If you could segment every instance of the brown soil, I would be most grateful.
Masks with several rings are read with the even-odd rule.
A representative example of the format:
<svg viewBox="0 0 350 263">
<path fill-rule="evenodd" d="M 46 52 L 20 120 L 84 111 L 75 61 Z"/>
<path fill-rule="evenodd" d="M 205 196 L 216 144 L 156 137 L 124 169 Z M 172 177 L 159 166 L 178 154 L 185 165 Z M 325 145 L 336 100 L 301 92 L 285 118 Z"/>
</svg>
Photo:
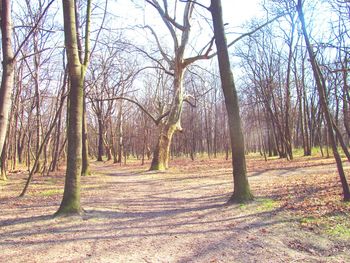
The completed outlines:
<svg viewBox="0 0 350 263">
<path fill-rule="evenodd" d="M 232 174 L 229 162 L 220 159 L 191 161 L 176 160 L 171 163 L 172 167 L 169 171 L 156 173 L 147 171 L 147 166 L 142 166 L 135 162 L 122 166 L 105 163 L 92 163 L 93 175 L 82 179 L 82 203 L 86 213 L 80 217 L 52 218 L 59 205 L 62 196 L 63 182 L 63 172 L 44 177 L 36 175 L 25 198 L 17 198 L 28 174 L 21 172 L 11 174 L 8 182 L 0 182 L 0 262 L 267 262 L 350 262 L 350 248 L 349 237 L 341 237 L 328 234 L 317 226 L 302 226 L 300 219 L 308 216 L 321 217 L 340 212 L 344 215 L 350 215 L 350 206 L 341 202 L 341 191 L 336 174 L 335 167 L 331 159 L 309 158 L 292 161 L 276 160 L 266 162 L 259 160 L 248 160 L 251 188 L 257 199 L 249 204 L 226 205 L 232 190 Z"/>
</svg>

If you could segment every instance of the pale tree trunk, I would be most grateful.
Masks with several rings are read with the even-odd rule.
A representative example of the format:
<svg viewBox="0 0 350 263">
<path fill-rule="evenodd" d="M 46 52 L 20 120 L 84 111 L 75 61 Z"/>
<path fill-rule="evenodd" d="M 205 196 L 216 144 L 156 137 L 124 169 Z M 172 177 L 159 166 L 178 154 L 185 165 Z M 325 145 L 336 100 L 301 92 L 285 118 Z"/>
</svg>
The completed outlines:
<svg viewBox="0 0 350 263">
<path fill-rule="evenodd" d="M 9 112 L 11 108 L 11 96 L 12 90 L 14 83 L 14 69 L 15 61 L 12 48 L 12 36 L 11 13 L 11 5 L 10 0 L 1 0 L 1 4 L 0 9 L 1 15 L 2 53 L 3 57 L 2 66 L 2 75 L 0 93 L 0 153 L 2 153 L 4 146 L 7 133 L 8 126 L 9 120 Z"/>
<path fill-rule="evenodd" d="M 181 130 L 181 116 L 184 92 L 183 83 L 184 73 L 187 66 L 199 59 L 208 59 L 208 54 L 184 59 L 185 49 L 188 44 L 191 26 L 190 21 L 192 15 L 194 3 L 191 1 L 186 2 L 183 13 L 183 19 L 181 25 L 170 18 L 171 17 L 168 12 L 168 2 L 163 0 L 163 9 L 157 0 L 145 0 L 149 3 L 156 9 L 166 26 L 173 40 L 174 48 L 173 58 L 167 55 L 160 44 L 156 35 L 153 29 L 149 28 L 156 39 L 159 50 L 169 67 L 173 72 L 174 81 L 173 82 L 173 100 L 167 117 L 159 124 L 160 128 L 160 132 L 157 144 L 154 150 L 153 157 L 150 170 L 163 170 L 168 168 L 170 149 L 173 135 L 175 131 Z M 209 49 L 207 53 L 211 52 L 209 47 Z"/>
<path fill-rule="evenodd" d="M 253 199 L 250 189 L 247 177 L 246 164 L 244 152 L 244 141 L 241 124 L 237 94 L 232 73 L 231 71 L 229 58 L 223 22 L 222 13 L 221 0 L 211 0 L 210 10 L 212 15 L 213 21 L 214 33 L 218 59 L 222 87 L 225 99 L 226 110 L 227 110 L 230 135 L 232 152 L 233 177 L 234 185 L 234 190 L 229 202 L 241 202 L 248 201 Z"/>
<path fill-rule="evenodd" d="M 165 125 L 165 127 L 160 129 L 160 133 L 157 144 L 153 153 L 153 156 L 151 165 L 150 170 L 164 170 L 168 169 L 169 160 L 170 154 L 170 148 L 172 137 L 174 133 L 175 129 L 175 125 Z"/>
<path fill-rule="evenodd" d="M 183 85 L 184 69 L 181 64 L 182 63 L 178 63 L 175 70 L 175 74 L 174 85 L 175 95 L 172 103 L 172 107 L 168 117 L 165 122 L 160 124 L 161 125 L 160 132 L 157 144 L 154 150 L 150 170 L 163 170 L 168 169 L 169 165 L 170 149 L 171 144 L 173 135 L 175 131 L 181 131 L 181 124 L 180 126 L 182 108 L 183 104 Z"/>
<path fill-rule="evenodd" d="M 85 53 L 84 62 L 80 61 L 79 56 L 76 22 L 76 9 L 75 2 L 73 1 L 62 0 L 63 2 L 64 30 L 65 36 L 65 41 L 68 63 L 68 69 L 70 81 L 67 133 L 68 140 L 67 163 L 66 177 L 63 198 L 61 204 L 55 215 L 80 214 L 83 212 L 80 201 L 80 196 L 82 164 L 82 146 L 83 116 L 83 106 L 84 94 L 83 90 L 84 78 L 89 59 L 89 34 L 91 5 L 91 1 L 88 1 L 87 6 L 86 26 L 85 47 Z"/>
<path fill-rule="evenodd" d="M 339 153 L 337 147 L 333 124 L 334 121 L 329 110 L 325 89 L 326 87 L 325 81 L 323 77 L 314 54 L 312 48 L 306 28 L 306 25 L 302 8 L 301 0 L 298 0 L 297 10 L 298 12 L 300 21 L 302 26 L 302 30 L 304 37 L 312 68 L 320 101 L 322 111 L 323 111 L 327 127 L 328 132 L 328 136 L 330 140 L 334 158 L 336 162 L 339 176 L 342 185 L 343 191 L 343 201 L 350 201 L 350 192 L 345 173 L 343 167 L 341 158 Z"/>
</svg>

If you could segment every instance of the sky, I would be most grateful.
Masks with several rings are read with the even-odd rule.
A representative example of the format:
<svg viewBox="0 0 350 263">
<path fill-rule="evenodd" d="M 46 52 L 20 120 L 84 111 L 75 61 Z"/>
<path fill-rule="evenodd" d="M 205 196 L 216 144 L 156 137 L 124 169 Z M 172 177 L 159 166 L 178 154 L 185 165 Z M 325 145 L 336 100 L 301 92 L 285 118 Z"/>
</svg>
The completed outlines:
<svg viewBox="0 0 350 263">
<path fill-rule="evenodd" d="M 226 0 L 222 0 L 223 14 L 225 22 L 229 22 L 230 26 L 235 27 L 240 25 L 253 17 L 262 16 L 261 9 L 259 5 L 260 0 L 250 0 L 240 1 Z M 118 14 L 124 20 L 124 24 L 132 24 L 144 20 L 144 22 L 148 23 L 152 20 L 158 20 L 159 18 L 152 10 L 151 12 L 152 7 L 143 0 L 134 0 L 134 2 L 138 3 L 138 9 L 132 4 L 130 0 L 116 0 L 108 4 L 111 6 L 111 10 L 115 10 Z M 206 6 L 209 6 L 210 2 L 211 1 L 205 0 L 198 1 Z M 185 3 L 178 3 L 178 6 L 183 5 Z M 172 0 L 169 1 L 169 7 L 171 4 Z M 146 14 L 142 13 L 146 9 Z M 210 15 L 208 11 L 208 16 Z"/>
</svg>

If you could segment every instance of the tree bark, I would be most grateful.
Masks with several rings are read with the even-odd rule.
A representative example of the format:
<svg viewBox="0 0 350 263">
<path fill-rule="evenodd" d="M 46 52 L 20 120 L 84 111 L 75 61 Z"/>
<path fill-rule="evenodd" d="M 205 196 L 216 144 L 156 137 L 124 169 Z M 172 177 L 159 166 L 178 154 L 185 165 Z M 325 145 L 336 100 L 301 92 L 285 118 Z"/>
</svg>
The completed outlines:
<svg viewBox="0 0 350 263">
<path fill-rule="evenodd" d="M 11 5 L 10 0 L 1 0 L 0 13 L 1 11 L 1 32 L 2 36 L 1 40 L 2 42 L 2 75 L 0 93 L 0 153 L 3 151 L 5 140 L 7 133 L 9 118 L 9 112 L 11 108 L 11 96 L 12 90 L 14 83 L 14 69 L 15 61 L 12 46 L 12 35 L 11 12 Z"/>
<path fill-rule="evenodd" d="M 98 152 L 97 161 L 103 161 L 103 156 L 104 152 L 103 147 L 103 134 L 104 130 L 102 118 L 102 112 L 101 112 L 97 115 L 98 121 Z"/>
<path fill-rule="evenodd" d="M 89 162 L 88 151 L 88 139 L 87 130 L 86 111 L 86 102 L 84 98 L 83 113 L 82 136 L 82 176 L 86 176 L 91 174 Z"/>
<path fill-rule="evenodd" d="M 7 168 L 6 170 L 7 162 L 7 151 L 6 140 L 2 151 L 0 155 L 0 180 L 6 181 L 8 179 L 7 176 Z"/>
<path fill-rule="evenodd" d="M 161 129 L 157 144 L 154 151 L 150 170 L 164 170 L 168 169 L 169 165 L 170 148 L 172 137 L 176 128 L 174 125 L 168 125 Z"/>
<path fill-rule="evenodd" d="M 162 126 L 160 132 L 157 144 L 154 150 L 150 170 L 163 170 L 168 169 L 169 165 L 170 148 L 172 140 L 173 135 L 175 131 L 181 131 L 181 127 L 180 123 L 183 103 L 183 83 L 184 69 L 182 63 L 178 62 L 176 66 L 175 72 L 174 85 L 175 94 L 171 109 L 169 115 L 164 124 L 159 124 Z"/>
<path fill-rule="evenodd" d="M 83 105 L 84 95 L 83 88 L 85 74 L 89 59 L 89 35 L 91 4 L 91 0 L 87 2 L 86 28 L 85 43 L 85 55 L 83 63 L 80 61 L 76 25 L 76 10 L 75 1 L 62 0 L 63 4 L 64 28 L 66 49 L 68 64 L 68 69 L 70 81 L 67 133 L 68 141 L 67 165 L 64 192 L 61 204 L 55 215 L 81 214 L 83 211 L 80 201 L 80 186 L 82 167 L 82 145 L 83 115 Z"/>
<path fill-rule="evenodd" d="M 234 190 L 229 202 L 241 202 L 248 201 L 253 199 L 250 189 L 247 177 L 245 156 L 244 153 L 244 140 L 241 126 L 241 122 L 239 112 L 239 107 L 236 88 L 235 87 L 233 76 L 231 71 L 227 45 L 224 29 L 222 14 L 221 0 L 211 0 L 210 10 L 212 15 L 213 21 L 214 33 L 221 80 L 225 101 L 228 118 L 229 127 L 232 151 L 233 179 L 234 183 Z"/>
</svg>

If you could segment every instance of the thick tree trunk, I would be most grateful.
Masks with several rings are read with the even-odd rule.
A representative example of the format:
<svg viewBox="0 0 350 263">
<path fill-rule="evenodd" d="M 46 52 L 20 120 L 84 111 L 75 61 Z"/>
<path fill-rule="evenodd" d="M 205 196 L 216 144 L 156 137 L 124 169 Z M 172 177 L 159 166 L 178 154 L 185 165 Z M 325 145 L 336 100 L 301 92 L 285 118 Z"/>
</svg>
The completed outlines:
<svg viewBox="0 0 350 263">
<path fill-rule="evenodd" d="M 230 199 L 231 202 L 241 202 L 248 201 L 253 199 L 250 189 L 247 177 L 245 156 L 244 153 L 244 141 L 241 124 L 237 94 L 231 70 L 223 22 L 222 17 L 222 13 L 221 0 L 211 0 L 210 10 L 212 15 L 213 21 L 215 41 L 217 49 L 219 67 L 223 93 L 224 93 L 226 109 L 228 114 L 228 120 L 230 133 L 232 152 L 233 177 L 234 183 L 234 189 L 232 197 Z"/>
<path fill-rule="evenodd" d="M 169 165 L 167 164 L 169 163 L 170 149 L 172 137 L 176 128 L 175 124 L 170 126 L 166 126 L 161 129 L 157 144 L 154 151 L 151 165 L 150 170 L 164 170 L 168 169 Z"/>
<path fill-rule="evenodd" d="M 65 182 L 64 195 L 59 209 L 55 215 L 75 213 L 81 214 L 82 210 L 80 203 L 80 178 L 82 166 L 82 127 L 83 105 L 83 85 L 81 77 L 82 74 L 75 75 L 76 65 L 70 65 L 69 66 L 70 70 L 71 84 L 69 96 L 69 114 L 67 131 L 68 145 L 66 178 Z M 73 66 L 73 69 L 70 68 Z"/>
<path fill-rule="evenodd" d="M 76 11 L 75 2 L 63 0 L 64 29 L 65 37 L 65 42 L 68 61 L 68 69 L 70 80 L 67 133 L 68 142 L 67 163 L 64 192 L 63 197 L 60 207 L 55 215 L 81 214 L 83 210 L 80 201 L 80 186 L 82 167 L 82 142 L 84 97 L 83 86 L 85 73 L 89 58 L 89 33 L 91 6 L 91 1 L 88 1 L 85 43 L 85 56 L 83 64 L 80 60 L 79 55 L 77 35 L 76 24 Z"/>
<path fill-rule="evenodd" d="M 11 12 L 11 5 L 10 0 L 1 0 L 0 13 L 1 11 L 1 27 L 2 39 L 1 37 L 2 45 L 2 75 L 0 91 L 0 153 L 3 151 L 5 140 L 7 134 L 9 119 L 9 112 L 11 108 L 11 95 L 14 82 L 14 68 L 15 62 L 12 47 L 12 35 Z"/>
<path fill-rule="evenodd" d="M 181 64 L 182 63 L 177 63 L 175 71 L 174 87 L 175 93 L 174 99 L 171 110 L 165 124 L 160 124 L 161 126 L 160 132 L 157 144 L 155 148 L 153 153 L 153 157 L 151 165 L 150 170 L 163 170 L 168 169 L 169 158 L 170 154 L 170 148 L 172 140 L 173 135 L 175 131 L 181 131 L 182 129 L 180 124 L 181 118 L 182 109 L 183 101 L 183 83 L 184 69 Z"/>
</svg>

